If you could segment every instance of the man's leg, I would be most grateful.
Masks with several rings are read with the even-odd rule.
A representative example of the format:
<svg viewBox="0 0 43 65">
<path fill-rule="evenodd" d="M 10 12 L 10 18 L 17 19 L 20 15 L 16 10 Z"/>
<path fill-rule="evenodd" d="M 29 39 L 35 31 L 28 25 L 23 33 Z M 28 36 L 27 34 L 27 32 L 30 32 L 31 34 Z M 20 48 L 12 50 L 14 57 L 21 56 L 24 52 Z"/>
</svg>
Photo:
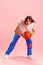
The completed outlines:
<svg viewBox="0 0 43 65">
<path fill-rule="evenodd" d="M 27 53 L 28 57 L 30 55 L 32 55 L 32 39 L 28 39 L 27 41 L 26 39 L 27 47 Z"/>
<path fill-rule="evenodd" d="M 14 37 L 7 50 L 5 53 L 7 55 L 9 55 L 14 48 L 16 44 L 18 39 L 19 39 L 20 36 L 17 34 L 15 34 Z"/>
</svg>

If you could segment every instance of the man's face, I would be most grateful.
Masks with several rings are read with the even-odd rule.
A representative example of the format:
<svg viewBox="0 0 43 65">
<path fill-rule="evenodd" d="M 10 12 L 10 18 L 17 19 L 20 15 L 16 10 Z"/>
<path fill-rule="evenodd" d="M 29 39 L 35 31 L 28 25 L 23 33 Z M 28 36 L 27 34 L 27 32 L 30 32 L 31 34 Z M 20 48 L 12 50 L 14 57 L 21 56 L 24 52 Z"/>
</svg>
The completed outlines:
<svg viewBox="0 0 43 65">
<path fill-rule="evenodd" d="M 27 21 L 24 23 L 27 25 L 31 24 L 31 22 L 28 18 Z"/>
</svg>

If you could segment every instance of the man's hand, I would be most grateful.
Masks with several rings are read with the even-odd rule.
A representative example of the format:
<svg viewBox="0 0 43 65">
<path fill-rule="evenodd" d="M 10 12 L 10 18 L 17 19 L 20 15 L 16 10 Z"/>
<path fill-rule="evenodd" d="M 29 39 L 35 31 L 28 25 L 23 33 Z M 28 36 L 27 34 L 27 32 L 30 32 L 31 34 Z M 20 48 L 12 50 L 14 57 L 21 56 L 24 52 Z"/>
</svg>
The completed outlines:
<svg viewBox="0 0 43 65">
<path fill-rule="evenodd" d="M 34 28 L 33 30 L 32 28 L 32 34 L 36 33 L 35 32 Z"/>
<path fill-rule="evenodd" d="M 24 37 L 24 33 L 21 33 L 21 36 Z"/>
</svg>

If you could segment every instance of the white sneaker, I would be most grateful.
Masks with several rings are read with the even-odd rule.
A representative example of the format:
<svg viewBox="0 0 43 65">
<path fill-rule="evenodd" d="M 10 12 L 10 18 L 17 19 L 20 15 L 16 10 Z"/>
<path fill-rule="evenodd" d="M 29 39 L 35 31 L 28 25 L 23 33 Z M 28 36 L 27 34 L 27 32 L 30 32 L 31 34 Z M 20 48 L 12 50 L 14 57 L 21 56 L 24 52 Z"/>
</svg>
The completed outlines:
<svg viewBox="0 0 43 65">
<path fill-rule="evenodd" d="M 32 55 L 29 55 L 29 57 L 32 57 Z"/>
<path fill-rule="evenodd" d="M 8 59 L 9 57 L 9 55 L 5 55 L 5 57 L 3 58 Z"/>
<path fill-rule="evenodd" d="M 32 58 L 32 55 L 28 55 L 27 58 Z"/>
</svg>

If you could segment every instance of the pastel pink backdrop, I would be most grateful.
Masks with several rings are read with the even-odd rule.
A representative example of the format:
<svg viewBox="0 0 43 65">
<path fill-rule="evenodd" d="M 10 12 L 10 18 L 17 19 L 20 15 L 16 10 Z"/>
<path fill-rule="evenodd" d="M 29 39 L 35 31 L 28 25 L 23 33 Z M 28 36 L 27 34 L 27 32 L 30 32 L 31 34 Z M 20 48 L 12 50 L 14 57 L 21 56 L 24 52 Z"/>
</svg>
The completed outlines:
<svg viewBox="0 0 43 65">
<path fill-rule="evenodd" d="M 18 24 L 18 22 L 20 22 L 23 17 L 24 19 L 27 15 L 31 15 L 36 22 L 35 27 L 36 30 L 34 36 L 32 37 L 33 41 L 33 56 L 37 57 L 36 56 L 39 58 L 39 57 L 42 58 L 43 58 L 43 0 L 0 0 L 0 53 L 3 53 L 4 55 L 4 53 L 8 47 L 9 45 L 12 40 L 15 33 L 14 31 Z M 27 51 L 26 44 L 25 40 L 21 37 L 17 43 L 15 48 L 12 52 L 11 55 L 14 55 L 19 56 L 17 55 L 21 56 L 25 56 L 27 52 L 25 51 Z"/>
</svg>

